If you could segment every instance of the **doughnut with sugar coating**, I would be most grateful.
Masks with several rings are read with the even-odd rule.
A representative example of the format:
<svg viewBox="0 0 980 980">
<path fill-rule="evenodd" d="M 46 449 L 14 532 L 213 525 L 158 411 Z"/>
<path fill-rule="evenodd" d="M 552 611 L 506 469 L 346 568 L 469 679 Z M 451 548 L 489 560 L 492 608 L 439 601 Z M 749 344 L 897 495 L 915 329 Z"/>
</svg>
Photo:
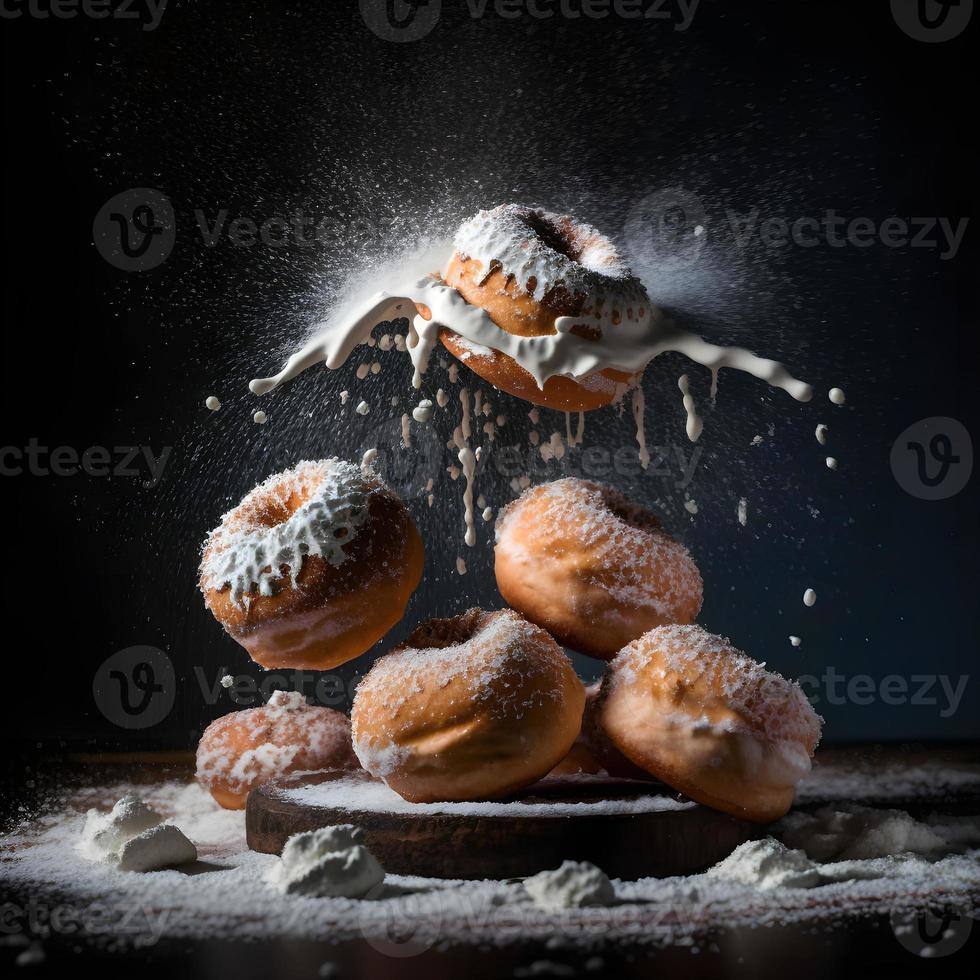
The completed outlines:
<svg viewBox="0 0 980 980">
<path fill-rule="evenodd" d="M 213 721 L 202 735 L 196 752 L 197 778 L 221 806 L 230 809 L 244 809 L 248 793 L 253 787 L 288 773 L 326 769 L 360 769 L 352 748 L 349 721 L 341 712 L 325 707 L 308 705 L 300 692 L 275 691 L 266 705 L 234 712 Z"/>
<path fill-rule="evenodd" d="M 784 815 L 792 804 L 797 783 L 808 772 L 821 730 L 821 722 L 798 684 L 768 670 L 723 639 L 695 625 L 658 627 L 625 647 L 611 663 L 600 692 L 599 721 L 607 737 L 630 761 L 701 804 L 753 821 L 767 823 Z"/>
<path fill-rule="evenodd" d="M 596 658 L 610 660 L 625 644 L 664 623 L 692 623 L 700 611 L 703 588 L 701 576 L 686 548 L 665 532 L 655 515 L 632 503 L 615 489 L 577 478 L 568 478 L 530 488 L 501 512 L 496 523 L 495 570 L 499 590 L 509 605 L 549 632 L 562 644 Z"/>
<path fill-rule="evenodd" d="M 543 777 L 567 754 L 580 730 L 585 690 L 564 653 L 549 635 L 510 609 L 491 613 L 473 609 L 456 618 L 432 620 L 417 629 L 404 645 L 377 661 L 358 686 L 352 712 L 354 748 L 363 767 L 410 802 L 486 800 L 507 796 Z"/>
<path fill-rule="evenodd" d="M 329 669 L 363 654 L 401 619 L 408 601 L 421 578 L 425 553 L 418 531 L 405 505 L 373 472 L 335 458 L 316 462 L 302 462 L 293 469 L 270 477 L 227 514 L 205 544 L 199 581 L 208 607 L 230 635 L 264 668 Z"/>
</svg>

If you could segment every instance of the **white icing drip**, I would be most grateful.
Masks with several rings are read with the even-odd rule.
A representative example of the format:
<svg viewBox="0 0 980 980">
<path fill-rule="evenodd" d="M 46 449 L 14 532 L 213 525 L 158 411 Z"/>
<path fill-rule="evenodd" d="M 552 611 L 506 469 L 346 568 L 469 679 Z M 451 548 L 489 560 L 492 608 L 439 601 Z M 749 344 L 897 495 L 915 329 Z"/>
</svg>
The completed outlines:
<svg viewBox="0 0 980 980">
<path fill-rule="evenodd" d="M 472 451 L 466 446 L 459 450 L 458 456 L 466 482 L 464 493 L 465 521 L 466 528 L 465 541 L 468 546 L 473 547 L 476 542 L 474 514 L 474 499 L 473 486 L 475 470 L 475 457 Z"/>
<path fill-rule="evenodd" d="M 803 599 L 804 604 L 808 607 L 814 606 L 817 600 L 817 593 L 811 588 L 809 588 L 804 592 Z"/>
<path fill-rule="evenodd" d="M 406 449 L 411 448 L 411 439 L 410 424 L 411 420 L 409 414 L 403 414 L 401 418 L 401 438 L 402 446 Z"/>
<path fill-rule="evenodd" d="M 815 433 L 815 437 L 820 445 L 826 445 L 827 439 L 828 426 L 821 423 L 816 426 Z"/>
<path fill-rule="evenodd" d="M 636 426 L 636 437 L 639 448 L 639 460 L 643 469 L 648 468 L 651 458 L 646 444 L 645 427 L 645 397 L 641 386 L 637 385 L 634 391 L 632 402 L 632 410 Z"/>
<path fill-rule="evenodd" d="M 687 413 L 686 432 L 690 442 L 696 442 L 702 433 L 703 427 L 703 421 L 697 413 L 694 399 L 690 390 L 689 379 L 686 374 L 679 378 L 678 385 L 683 397 L 683 405 Z"/>
<path fill-rule="evenodd" d="M 417 306 L 424 306 L 433 313 L 429 321 L 416 314 L 411 326 L 408 348 L 415 370 L 412 384 L 418 389 L 443 325 L 449 328 L 469 342 L 508 355 L 533 376 L 541 389 L 551 377 L 564 376 L 581 380 L 598 371 L 613 369 L 632 375 L 642 372 L 650 361 L 666 352 L 679 352 L 716 372 L 723 366 L 741 370 L 782 389 L 801 402 L 812 398 L 811 386 L 792 377 L 783 365 L 757 356 L 744 349 L 719 347 L 675 326 L 650 306 L 643 321 L 625 321 L 593 340 L 569 332 L 569 317 L 556 320 L 557 334 L 531 337 L 516 336 L 500 329 L 482 308 L 468 304 L 462 296 L 439 280 L 431 277 L 416 281 L 401 295 L 378 294 L 363 312 L 348 319 L 334 322 L 288 359 L 282 370 L 273 377 L 253 380 L 249 385 L 254 394 L 265 394 L 316 364 L 324 361 L 332 370 L 340 366 L 359 341 L 379 323 L 397 316 L 406 316 Z"/>
<path fill-rule="evenodd" d="M 834 405 L 841 406 L 846 403 L 846 397 L 843 390 L 837 387 L 830 389 L 828 395 L 829 399 Z"/>
<path fill-rule="evenodd" d="M 739 524 L 744 527 L 747 526 L 748 514 L 748 504 L 747 499 L 743 497 L 738 501 L 737 516 Z"/>
<path fill-rule="evenodd" d="M 209 535 L 201 568 L 202 586 L 206 589 L 220 589 L 229 585 L 236 603 L 247 592 L 268 596 L 273 594 L 273 582 L 284 577 L 294 582 L 307 555 L 316 555 L 333 565 L 341 565 L 346 557 L 343 546 L 354 538 L 358 529 L 369 517 L 369 488 L 364 485 L 361 470 L 352 464 L 335 458 L 319 462 L 302 461 L 292 472 L 276 474 L 257 487 L 238 507 L 224 515 L 221 525 Z M 250 512 L 254 500 L 268 494 L 280 497 L 288 493 L 287 484 L 304 486 L 309 489 L 309 498 L 285 521 L 270 528 Z"/>
</svg>

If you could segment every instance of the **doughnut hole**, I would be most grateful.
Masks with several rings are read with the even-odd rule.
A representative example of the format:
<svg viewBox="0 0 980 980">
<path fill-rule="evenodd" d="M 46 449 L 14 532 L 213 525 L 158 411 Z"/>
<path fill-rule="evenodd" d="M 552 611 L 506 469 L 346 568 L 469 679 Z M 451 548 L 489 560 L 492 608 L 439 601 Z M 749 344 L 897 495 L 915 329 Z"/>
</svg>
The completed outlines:
<svg viewBox="0 0 980 980">
<path fill-rule="evenodd" d="M 365 769 L 385 782 L 402 797 L 413 802 L 496 799 L 510 795 L 545 775 L 567 754 L 579 733 L 585 691 L 565 655 L 550 636 L 509 609 L 490 614 L 474 608 L 460 617 L 433 620 L 416 629 L 404 646 L 380 659 L 358 686 L 352 717 L 355 750 Z"/>
</svg>

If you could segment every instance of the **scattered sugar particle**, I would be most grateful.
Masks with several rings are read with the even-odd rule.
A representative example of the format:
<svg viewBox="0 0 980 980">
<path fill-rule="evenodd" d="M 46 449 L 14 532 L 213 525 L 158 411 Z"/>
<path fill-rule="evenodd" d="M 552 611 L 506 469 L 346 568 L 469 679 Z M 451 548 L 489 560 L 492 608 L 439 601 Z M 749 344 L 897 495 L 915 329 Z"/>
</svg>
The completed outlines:
<svg viewBox="0 0 980 980">
<path fill-rule="evenodd" d="M 383 351 L 389 351 L 392 346 L 392 340 L 390 335 L 385 334 L 380 338 L 378 346 Z"/>
<path fill-rule="evenodd" d="M 15 960 L 15 965 L 19 967 L 29 967 L 38 965 L 45 961 L 46 955 L 42 946 L 37 943 L 33 943 L 29 947 L 18 954 Z"/>
<path fill-rule="evenodd" d="M 458 373 L 458 367 L 456 363 L 450 365 L 448 373 L 450 383 L 455 384 L 457 383 Z"/>
<path fill-rule="evenodd" d="M 427 423 L 432 417 L 433 403 L 426 399 L 421 401 L 412 411 L 413 418 L 418 422 L 423 423 Z"/>
<path fill-rule="evenodd" d="M 475 458 L 478 462 L 482 459 L 483 451 L 483 447 L 477 447 L 474 453 Z"/>
<path fill-rule="evenodd" d="M 367 376 L 370 370 L 370 365 L 366 363 L 358 366 L 356 370 L 356 376 L 358 380 L 364 380 Z"/>
<path fill-rule="evenodd" d="M 341 404 L 344 405 L 348 402 L 350 395 L 349 391 L 345 390 L 340 392 L 340 396 Z"/>
<path fill-rule="evenodd" d="M 540 417 L 540 413 L 538 407 L 534 407 L 528 412 L 528 416 L 532 423 L 532 424 L 537 425 L 539 421 Z"/>
<path fill-rule="evenodd" d="M 487 507 L 488 503 L 484 495 L 480 494 L 477 499 L 477 505 L 481 510 Z"/>
<path fill-rule="evenodd" d="M 373 375 L 379 374 L 381 370 L 381 366 L 380 362 L 374 361 L 370 366 L 370 370 Z"/>
<path fill-rule="evenodd" d="M 846 401 L 846 397 L 843 390 L 837 387 L 830 389 L 828 394 L 829 400 L 834 404 L 838 406 L 844 405 Z"/>
<path fill-rule="evenodd" d="M 526 475 L 522 475 L 522 476 L 518 478 L 518 484 L 521 489 L 527 489 L 530 485 L 530 477 Z"/>
<path fill-rule="evenodd" d="M 465 560 L 461 557 L 456 558 L 456 568 L 457 572 L 460 576 L 464 576 L 467 572 L 467 568 Z"/>
<path fill-rule="evenodd" d="M 226 674 L 221 677 L 220 682 L 221 686 L 226 689 L 231 688 L 234 684 L 234 679 L 230 674 Z"/>
<path fill-rule="evenodd" d="M 797 648 L 801 646 L 802 641 L 800 637 L 794 635 L 790 635 L 789 640 L 792 646 Z"/>
<path fill-rule="evenodd" d="M 211 395 L 206 398 L 205 405 L 210 411 L 218 411 L 221 407 L 221 401 L 215 396 Z"/>
<path fill-rule="evenodd" d="M 501 414 L 496 416 L 496 424 L 498 428 L 504 427 L 507 423 L 507 417 Z"/>
<path fill-rule="evenodd" d="M 376 447 L 368 450 L 363 454 L 361 464 L 362 470 L 371 470 L 375 461 L 376 461 L 379 451 Z"/>
<path fill-rule="evenodd" d="M 366 341 L 367 346 L 371 348 L 375 347 L 376 343 L 375 337 L 371 336 Z"/>
<path fill-rule="evenodd" d="M 752 446 L 757 446 L 763 443 L 763 437 L 760 435 L 755 435 L 752 440 L 751 443 Z"/>
<path fill-rule="evenodd" d="M 444 408 L 448 403 L 449 397 L 443 389 L 439 388 L 436 395 L 436 402 L 440 408 Z"/>
<path fill-rule="evenodd" d="M 426 484 L 426 492 L 430 492 L 434 489 L 435 481 L 433 478 L 429 478 Z"/>
<path fill-rule="evenodd" d="M 747 498 L 742 497 L 739 501 L 737 511 L 737 518 L 740 525 L 744 527 L 747 526 L 748 508 Z"/>
<path fill-rule="evenodd" d="M 828 426 L 821 423 L 816 426 L 814 435 L 817 441 L 820 445 L 826 445 L 827 439 Z"/>
<path fill-rule="evenodd" d="M 447 470 L 452 480 L 456 481 L 459 477 L 461 472 L 460 468 L 454 464 L 450 464 Z"/>
<path fill-rule="evenodd" d="M 370 411 L 370 407 L 365 401 L 361 401 L 357 406 L 355 410 L 358 414 L 363 415 L 367 415 Z"/>
<path fill-rule="evenodd" d="M 816 603 L 817 597 L 817 593 L 811 588 L 807 588 L 803 595 L 803 603 L 808 607 L 812 607 Z"/>
<path fill-rule="evenodd" d="M 395 334 L 393 338 L 396 350 L 404 352 L 406 348 L 405 336 L 401 334 Z"/>
<path fill-rule="evenodd" d="M 253 418 L 254 423 L 262 425 L 266 423 L 268 419 L 267 414 L 263 411 L 259 410 L 254 413 Z"/>
<path fill-rule="evenodd" d="M 540 435 L 537 430 L 533 430 L 528 434 L 529 441 L 532 446 L 537 446 L 540 441 Z"/>
<path fill-rule="evenodd" d="M 687 512 L 693 515 L 697 514 L 699 510 L 697 503 L 693 499 L 689 499 L 684 502 L 684 506 Z"/>
<path fill-rule="evenodd" d="M 836 458 L 832 457 L 826 457 L 826 465 L 828 469 L 832 470 L 836 470 L 838 467 L 838 462 Z"/>
<path fill-rule="evenodd" d="M 391 406 L 393 407 L 397 407 L 399 402 L 398 396 L 393 395 L 390 400 Z"/>
<path fill-rule="evenodd" d="M 482 517 L 485 522 L 491 521 L 493 517 L 493 509 L 487 505 L 482 512 Z"/>
<path fill-rule="evenodd" d="M 430 508 L 434 505 L 435 496 L 433 493 L 429 493 L 427 497 L 427 503 Z"/>
</svg>

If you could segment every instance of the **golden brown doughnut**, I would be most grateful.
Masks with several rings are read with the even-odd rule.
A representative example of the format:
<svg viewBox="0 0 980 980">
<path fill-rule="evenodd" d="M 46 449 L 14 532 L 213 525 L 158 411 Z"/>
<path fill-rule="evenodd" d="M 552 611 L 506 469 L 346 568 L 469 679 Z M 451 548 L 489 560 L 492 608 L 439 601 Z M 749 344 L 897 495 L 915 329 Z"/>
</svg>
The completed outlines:
<svg viewBox="0 0 980 980">
<path fill-rule="evenodd" d="M 364 768 L 411 802 L 426 802 L 495 799 L 507 796 L 543 777 L 567 754 L 579 731 L 585 691 L 566 656 L 548 634 L 509 609 L 491 613 L 473 609 L 453 619 L 434 619 L 415 630 L 404 646 L 378 660 L 358 686 L 352 713 L 354 748 Z"/>
<path fill-rule="evenodd" d="M 595 229 L 570 217 L 511 203 L 477 215 L 461 228 L 443 279 L 473 305 L 483 308 L 502 331 L 516 336 L 531 337 L 557 334 L 556 322 L 561 316 L 582 319 L 571 331 L 590 340 L 594 331 L 614 329 L 625 321 L 641 321 L 650 314 L 651 304 L 644 288 L 626 268 L 612 243 Z M 450 328 L 442 328 L 439 337 L 444 346 L 493 386 L 537 405 L 567 411 L 585 411 L 606 406 L 639 376 L 610 368 L 596 371 L 581 380 L 554 375 L 540 388 L 533 376 L 510 356 L 492 348 L 475 349 Z"/>
<path fill-rule="evenodd" d="M 209 725 L 201 737 L 196 754 L 197 778 L 221 806 L 230 809 L 244 809 L 248 792 L 256 786 L 288 773 L 329 769 L 360 769 L 351 744 L 350 723 L 345 715 L 330 708 L 308 705 L 301 693 L 276 691 L 265 706 L 237 711 L 217 719 Z"/>
<path fill-rule="evenodd" d="M 301 462 L 292 470 L 274 475 L 250 492 L 238 506 L 223 516 L 221 525 L 211 533 L 204 549 L 200 582 L 207 606 L 232 637 L 264 668 L 329 669 L 363 654 L 401 619 L 409 598 L 420 581 L 424 560 L 423 544 L 405 504 L 372 472 L 335 458 L 317 462 Z"/>
<path fill-rule="evenodd" d="M 720 638 L 695 625 L 658 627 L 624 648 L 612 662 L 602 685 L 599 708 L 601 726 L 615 746 L 634 763 L 699 803 L 755 822 L 769 822 L 784 815 L 792 803 L 797 782 L 809 771 L 811 758 L 820 736 L 821 723 L 799 685 L 771 672 Z"/>
<path fill-rule="evenodd" d="M 498 587 L 508 604 L 548 631 L 562 644 L 596 658 L 610 660 L 624 645 L 659 624 L 693 622 L 700 611 L 703 585 L 700 573 L 685 547 L 668 535 L 653 514 L 630 502 L 615 489 L 577 478 L 568 478 L 530 488 L 500 513 L 496 525 L 495 570 Z"/>
</svg>

